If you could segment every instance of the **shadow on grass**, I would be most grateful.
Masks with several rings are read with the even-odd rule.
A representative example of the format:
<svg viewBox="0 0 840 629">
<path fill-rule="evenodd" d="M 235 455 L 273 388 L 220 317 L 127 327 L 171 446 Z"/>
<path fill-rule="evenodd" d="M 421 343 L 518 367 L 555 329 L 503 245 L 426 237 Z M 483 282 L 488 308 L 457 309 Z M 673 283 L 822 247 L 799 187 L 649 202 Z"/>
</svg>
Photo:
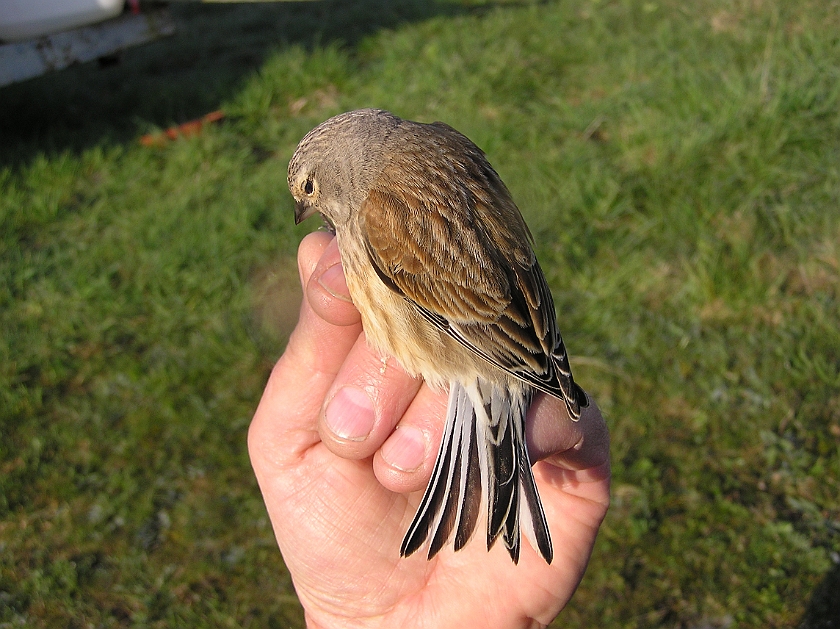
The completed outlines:
<svg viewBox="0 0 840 629">
<path fill-rule="evenodd" d="M 228 4 L 175 4 L 170 7 L 178 29 L 174 36 L 125 51 L 119 64 L 100 68 L 96 61 L 0 89 L 0 166 L 21 167 L 39 153 L 56 154 L 67 150 L 75 152 L 100 143 L 124 142 L 153 127 L 164 127 L 194 119 L 216 108 L 233 96 L 248 76 L 258 69 L 273 51 L 295 44 L 308 48 L 333 43 L 351 47 L 376 30 L 464 10 L 455 4 L 420 0 L 367 0 L 351 2 L 325 1 Z"/>
<path fill-rule="evenodd" d="M 798 629 L 840 629 L 840 564 L 835 564 L 815 590 L 800 624 Z"/>
</svg>

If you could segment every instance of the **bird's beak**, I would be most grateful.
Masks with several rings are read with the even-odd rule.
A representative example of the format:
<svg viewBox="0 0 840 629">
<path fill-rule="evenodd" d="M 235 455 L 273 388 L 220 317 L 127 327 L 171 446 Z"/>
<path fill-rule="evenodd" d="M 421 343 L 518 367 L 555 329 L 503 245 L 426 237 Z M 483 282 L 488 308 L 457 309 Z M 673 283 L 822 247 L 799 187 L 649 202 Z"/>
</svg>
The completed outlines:
<svg viewBox="0 0 840 629">
<path fill-rule="evenodd" d="M 299 224 L 317 212 L 311 204 L 306 203 L 302 200 L 295 200 L 295 224 Z"/>
</svg>

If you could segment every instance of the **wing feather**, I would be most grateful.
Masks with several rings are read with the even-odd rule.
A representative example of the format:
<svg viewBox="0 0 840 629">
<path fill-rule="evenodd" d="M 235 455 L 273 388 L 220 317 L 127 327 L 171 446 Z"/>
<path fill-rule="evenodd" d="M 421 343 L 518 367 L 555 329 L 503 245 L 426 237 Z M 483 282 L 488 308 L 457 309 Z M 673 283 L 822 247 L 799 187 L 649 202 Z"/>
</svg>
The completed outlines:
<svg viewBox="0 0 840 629">
<path fill-rule="evenodd" d="M 479 356 L 538 389 L 564 400 L 573 418 L 580 417 L 579 402 L 586 398 L 574 386 L 563 342 L 557 329 L 554 308 L 549 288 L 531 247 L 532 237 L 506 187 L 481 152 L 469 139 L 442 123 L 428 125 L 412 123 L 413 139 L 393 149 L 394 157 L 373 186 L 358 215 L 367 254 L 376 271 L 386 285 L 413 303 L 427 320 Z"/>
</svg>

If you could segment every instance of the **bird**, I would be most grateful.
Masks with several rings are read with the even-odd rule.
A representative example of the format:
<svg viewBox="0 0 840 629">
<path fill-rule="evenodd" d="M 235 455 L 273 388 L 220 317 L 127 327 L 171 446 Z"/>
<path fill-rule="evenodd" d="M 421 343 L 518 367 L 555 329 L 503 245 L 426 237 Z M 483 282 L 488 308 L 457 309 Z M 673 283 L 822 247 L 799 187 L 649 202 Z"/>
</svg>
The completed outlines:
<svg viewBox="0 0 840 629">
<path fill-rule="evenodd" d="M 383 357 L 394 356 L 409 374 L 422 377 L 430 387 L 449 391 L 444 431 L 430 481 L 400 546 L 400 556 L 409 557 L 427 543 L 429 561 L 452 540 L 455 552 L 463 548 L 472 537 L 484 512 L 488 552 L 500 537 L 515 565 L 520 560 L 521 532 L 549 565 L 553 558 L 552 541 L 533 473 L 525 437 L 526 414 L 538 391 L 562 400 L 573 422 L 589 402 L 584 390 L 573 379 L 566 348 L 558 330 L 552 295 L 533 249 L 533 237 L 510 193 L 483 153 L 470 139 L 443 122 L 423 123 L 403 119 L 382 109 L 360 109 L 336 115 L 314 128 L 300 141 L 288 165 L 288 185 L 295 202 L 295 223 L 320 213 L 327 229 L 335 235 L 351 299 L 359 310 L 367 343 Z"/>
</svg>

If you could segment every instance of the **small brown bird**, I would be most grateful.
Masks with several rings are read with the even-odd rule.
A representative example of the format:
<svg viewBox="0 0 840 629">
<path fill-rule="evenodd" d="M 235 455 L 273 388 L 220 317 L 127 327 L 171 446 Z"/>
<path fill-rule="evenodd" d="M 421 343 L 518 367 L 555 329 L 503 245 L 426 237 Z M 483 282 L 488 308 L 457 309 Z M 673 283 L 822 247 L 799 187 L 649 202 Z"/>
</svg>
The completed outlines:
<svg viewBox="0 0 840 629">
<path fill-rule="evenodd" d="M 566 350 L 557 328 L 552 297 L 532 248 L 532 237 L 511 195 L 480 149 L 466 137 L 442 122 L 426 124 L 403 120 L 384 110 L 365 109 L 337 115 L 305 135 L 289 164 L 288 183 L 296 204 L 296 223 L 319 212 L 336 236 L 350 294 L 361 315 L 368 343 L 380 353 L 396 357 L 408 373 L 422 376 L 431 387 L 450 387 L 445 431 L 430 482 L 400 548 L 404 557 L 416 552 L 431 535 L 428 557 L 432 558 L 454 534 L 454 550 L 464 547 L 474 531 L 481 512 L 487 512 L 487 550 L 501 536 L 514 563 L 520 559 L 520 528 L 549 564 L 553 558 L 552 542 L 532 471 L 525 439 L 526 413 L 537 390 L 564 400 L 572 419 L 577 420 L 588 398 L 573 380 Z"/>
</svg>

